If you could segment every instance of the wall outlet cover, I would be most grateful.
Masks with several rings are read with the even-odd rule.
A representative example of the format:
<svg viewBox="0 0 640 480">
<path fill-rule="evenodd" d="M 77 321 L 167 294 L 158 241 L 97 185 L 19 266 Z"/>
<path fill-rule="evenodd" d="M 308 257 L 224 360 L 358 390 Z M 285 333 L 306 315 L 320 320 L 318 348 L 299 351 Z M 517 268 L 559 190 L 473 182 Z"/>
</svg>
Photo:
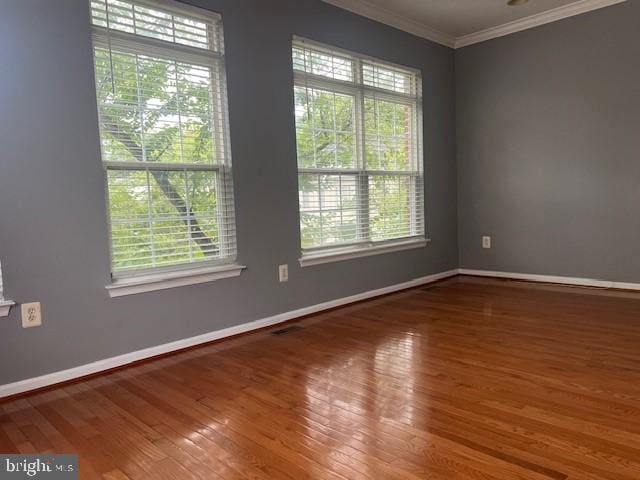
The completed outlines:
<svg viewBox="0 0 640 480">
<path fill-rule="evenodd" d="M 490 249 L 491 247 L 491 237 L 489 236 L 483 236 L 482 239 L 482 248 L 486 249 Z"/>
<path fill-rule="evenodd" d="M 41 308 L 41 304 L 38 302 L 31 303 L 25 303 L 21 304 L 22 327 L 25 328 L 37 327 L 42 325 Z"/>
</svg>

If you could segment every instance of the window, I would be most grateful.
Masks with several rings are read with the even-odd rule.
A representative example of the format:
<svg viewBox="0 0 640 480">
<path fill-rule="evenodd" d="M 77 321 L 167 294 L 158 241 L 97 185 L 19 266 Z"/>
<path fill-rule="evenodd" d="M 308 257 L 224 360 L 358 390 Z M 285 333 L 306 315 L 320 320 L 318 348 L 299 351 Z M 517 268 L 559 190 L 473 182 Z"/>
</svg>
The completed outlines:
<svg viewBox="0 0 640 480">
<path fill-rule="evenodd" d="M 236 256 L 235 224 L 230 157 L 222 24 L 219 15 L 177 3 L 154 3 L 147 0 L 91 0 L 91 7 L 94 55 L 102 160 L 105 171 L 109 212 L 112 276 L 116 278 L 136 276 L 162 271 L 233 263 Z"/>
<path fill-rule="evenodd" d="M 3 303 L 4 301 L 3 287 L 2 274 L 2 267 L 0 262 L 0 303 Z"/>
<path fill-rule="evenodd" d="M 304 259 L 351 250 L 375 250 L 379 247 L 412 243 L 424 245 L 423 180 L 421 137 L 421 79 L 419 71 L 393 65 L 355 54 L 324 47 L 314 42 L 296 38 L 293 43 L 294 92 L 298 171 L 301 244 Z"/>
<path fill-rule="evenodd" d="M 3 291 L 2 272 L 1 263 L 0 265 L 0 317 L 4 317 L 8 315 L 11 308 L 14 304 L 14 302 L 9 300 L 5 300 Z"/>
</svg>

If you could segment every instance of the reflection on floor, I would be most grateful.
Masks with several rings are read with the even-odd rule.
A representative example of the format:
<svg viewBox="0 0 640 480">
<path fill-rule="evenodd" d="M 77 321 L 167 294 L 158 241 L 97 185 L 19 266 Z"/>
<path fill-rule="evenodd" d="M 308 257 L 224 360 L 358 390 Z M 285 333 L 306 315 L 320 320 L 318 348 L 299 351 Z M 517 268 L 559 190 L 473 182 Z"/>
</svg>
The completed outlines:
<svg viewBox="0 0 640 480">
<path fill-rule="evenodd" d="M 640 294 L 460 277 L 423 288 L 411 290 L 312 317 L 299 323 L 305 327 L 278 337 L 260 332 L 17 400 L 0 403 L 0 452 L 78 452 L 82 479 L 357 479 L 514 479 L 637 480 L 640 476 Z"/>
</svg>

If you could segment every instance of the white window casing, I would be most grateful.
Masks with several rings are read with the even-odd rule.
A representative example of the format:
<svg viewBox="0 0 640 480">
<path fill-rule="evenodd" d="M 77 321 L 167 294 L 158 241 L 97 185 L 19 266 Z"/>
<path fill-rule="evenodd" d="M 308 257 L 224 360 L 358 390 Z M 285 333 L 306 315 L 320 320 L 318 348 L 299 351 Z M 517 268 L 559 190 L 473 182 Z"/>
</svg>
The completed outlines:
<svg viewBox="0 0 640 480">
<path fill-rule="evenodd" d="M 5 300 L 4 297 L 3 279 L 2 274 L 2 266 L 0 262 L 0 317 L 8 316 L 10 308 L 14 305 L 14 302 L 9 300 Z"/>
</svg>

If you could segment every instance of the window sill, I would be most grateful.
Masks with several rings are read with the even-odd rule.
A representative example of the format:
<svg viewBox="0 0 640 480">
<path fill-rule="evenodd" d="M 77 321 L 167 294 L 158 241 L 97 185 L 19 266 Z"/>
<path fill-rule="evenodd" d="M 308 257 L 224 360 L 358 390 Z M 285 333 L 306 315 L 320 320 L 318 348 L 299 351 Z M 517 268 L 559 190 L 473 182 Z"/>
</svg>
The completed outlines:
<svg viewBox="0 0 640 480">
<path fill-rule="evenodd" d="M 111 298 L 185 286 L 209 282 L 221 279 L 235 277 L 240 275 L 245 266 L 235 265 L 226 265 L 222 266 L 192 269 L 181 271 L 168 272 L 146 275 L 137 277 L 118 279 L 106 287 Z"/>
<path fill-rule="evenodd" d="M 8 316 L 11 307 L 16 304 L 12 301 L 7 300 L 5 301 L 0 301 L 0 317 L 3 317 Z"/>
<path fill-rule="evenodd" d="M 370 256 L 383 254 L 405 250 L 425 247 L 430 241 L 430 239 L 419 238 L 421 239 L 415 239 L 395 242 L 372 246 L 360 246 L 344 248 L 340 248 L 303 254 L 299 260 L 301 267 L 305 267 L 322 264 L 335 262 Z"/>
</svg>

